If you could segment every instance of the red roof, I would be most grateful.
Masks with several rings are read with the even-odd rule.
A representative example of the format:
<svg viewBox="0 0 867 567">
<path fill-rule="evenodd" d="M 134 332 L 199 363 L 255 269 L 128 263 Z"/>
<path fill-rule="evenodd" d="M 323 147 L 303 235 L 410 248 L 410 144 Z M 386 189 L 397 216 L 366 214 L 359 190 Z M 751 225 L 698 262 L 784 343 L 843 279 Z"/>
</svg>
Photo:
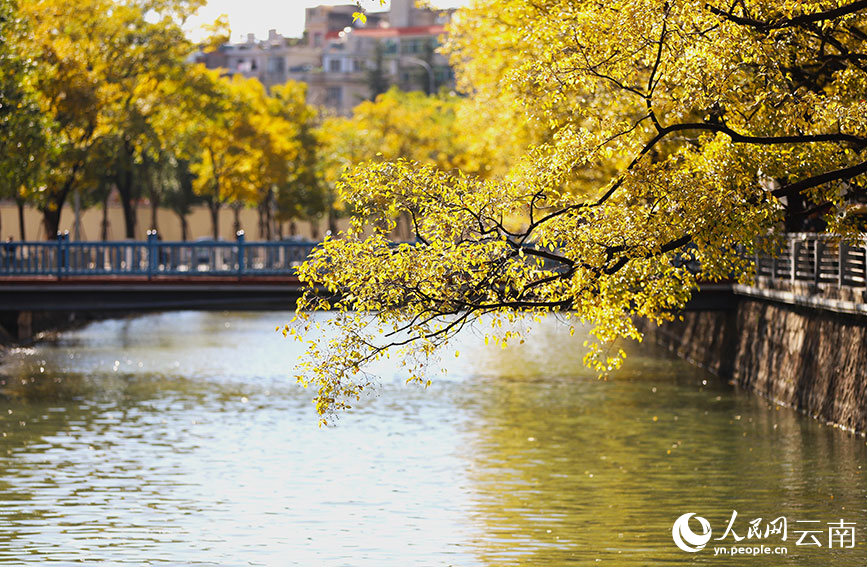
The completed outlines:
<svg viewBox="0 0 867 567">
<path fill-rule="evenodd" d="M 445 26 L 441 25 L 435 25 L 431 26 L 420 26 L 393 28 L 353 28 L 352 34 L 361 37 L 387 38 L 391 37 L 412 36 L 430 36 L 439 35 L 445 33 Z M 327 39 L 335 39 L 339 37 L 339 31 L 331 31 L 326 36 Z"/>
</svg>

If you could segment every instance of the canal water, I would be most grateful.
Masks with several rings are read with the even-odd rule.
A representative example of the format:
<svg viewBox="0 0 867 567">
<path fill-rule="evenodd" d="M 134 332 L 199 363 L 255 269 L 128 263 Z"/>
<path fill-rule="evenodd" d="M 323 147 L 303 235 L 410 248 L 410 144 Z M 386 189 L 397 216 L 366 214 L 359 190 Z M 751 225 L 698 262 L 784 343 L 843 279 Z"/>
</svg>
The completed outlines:
<svg viewBox="0 0 867 567">
<path fill-rule="evenodd" d="M 393 369 L 384 369 L 379 391 L 329 428 L 318 429 L 310 393 L 296 386 L 290 376 L 300 346 L 273 331 L 292 314 L 199 313 L 187 311 L 100 322 L 62 336 L 55 343 L 7 352 L 0 370 L 0 564 L 177 565 L 426 566 L 699 565 L 864 565 L 867 561 L 867 446 L 864 439 L 820 424 L 793 411 L 733 390 L 704 372 L 647 345 L 631 345 L 625 369 L 604 382 L 581 368 L 582 340 L 551 320 L 539 325 L 524 344 L 504 351 L 467 332 L 460 342 L 461 357 L 443 356 L 449 372 L 426 390 L 406 385 Z M 671 536 L 674 520 L 690 512 L 706 520 L 715 539 L 695 553 L 679 550 Z M 748 546 L 768 546 L 769 554 L 758 557 L 715 556 L 714 547 Z M 786 518 L 786 540 L 771 529 Z M 685 525 L 700 536 L 703 528 L 694 517 Z M 734 512 L 733 533 L 725 533 Z"/>
</svg>

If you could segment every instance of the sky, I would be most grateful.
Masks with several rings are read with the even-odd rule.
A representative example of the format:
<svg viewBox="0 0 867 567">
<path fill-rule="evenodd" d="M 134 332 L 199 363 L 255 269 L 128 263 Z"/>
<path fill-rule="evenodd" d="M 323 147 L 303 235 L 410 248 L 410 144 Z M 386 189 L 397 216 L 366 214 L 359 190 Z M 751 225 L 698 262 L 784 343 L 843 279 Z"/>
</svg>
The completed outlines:
<svg viewBox="0 0 867 567">
<path fill-rule="evenodd" d="M 206 23 L 211 23 L 222 14 L 228 15 L 232 34 L 232 41 L 245 40 L 247 33 L 255 33 L 258 39 L 265 39 L 269 29 L 275 29 L 285 37 L 300 37 L 303 33 L 305 8 L 321 5 L 351 4 L 353 0 L 208 0 L 208 4 L 199 10 L 198 16 L 186 25 L 193 40 L 202 40 L 203 34 L 197 28 Z M 466 4 L 467 0 L 435 0 L 431 2 L 434 6 L 442 8 L 459 7 Z M 367 0 L 363 5 L 372 11 L 378 10 L 379 1 Z"/>
</svg>

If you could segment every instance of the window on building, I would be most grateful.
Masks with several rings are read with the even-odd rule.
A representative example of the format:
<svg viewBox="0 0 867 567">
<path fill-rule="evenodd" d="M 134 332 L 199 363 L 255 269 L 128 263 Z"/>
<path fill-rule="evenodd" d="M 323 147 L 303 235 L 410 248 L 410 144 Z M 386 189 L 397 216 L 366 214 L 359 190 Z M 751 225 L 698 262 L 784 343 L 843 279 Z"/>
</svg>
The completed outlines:
<svg viewBox="0 0 867 567">
<path fill-rule="evenodd" d="M 342 108 L 343 91 L 342 87 L 338 86 L 331 86 L 326 88 L 326 106 L 334 108 Z"/>
<path fill-rule="evenodd" d="M 251 60 L 250 69 L 255 71 L 256 70 L 258 69 L 258 60 L 254 58 L 254 59 Z"/>
<path fill-rule="evenodd" d="M 435 79 L 438 84 L 442 84 L 450 82 L 453 78 L 453 74 L 451 68 L 447 66 L 435 66 L 434 69 Z"/>
<path fill-rule="evenodd" d="M 313 43 L 314 47 L 321 47 L 323 42 L 323 34 L 320 32 L 315 32 L 313 36 Z"/>
<path fill-rule="evenodd" d="M 285 70 L 285 59 L 282 57 L 270 57 L 268 60 L 268 73 L 274 75 L 283 75 Z"/>
<path fill-rule="evenodd" d="M 328 71 L 332 73 L 337 73 L 341 72 L 341 59 L 330 59 L 329 62 Z"/>
<path fill-rule="evenodd" d="M 363 59 L 354 59 L 353 62 L 353 71 L 355 72 L 359 72 L 363 71 L 365 67 Z"/>
<path fill-rule="evenodd" d="M 424 52 L 424 39 L 409 39 L 405 41 L 402 47 L 402 52 L 408 54 L 419 54 Z"/>
</svg>

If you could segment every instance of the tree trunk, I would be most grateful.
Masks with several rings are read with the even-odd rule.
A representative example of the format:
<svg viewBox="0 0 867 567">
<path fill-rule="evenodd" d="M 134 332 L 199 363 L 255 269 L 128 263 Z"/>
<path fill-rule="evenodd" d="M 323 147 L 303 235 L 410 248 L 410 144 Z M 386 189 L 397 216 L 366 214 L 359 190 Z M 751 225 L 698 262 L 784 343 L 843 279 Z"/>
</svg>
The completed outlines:
<svg viewBox="0 0 867 567">
<path fill-rule="evenodd" d="M 49 199 L 42 210 L 44 227 L 46 231 L 45 240 L 54 240 L 59 230 L 61 215 L 65 201 L 73 184 L 74 178 L 74 172 L 73 175 L 58 192 L 49 195 Z"/>
<path fill-rule="evenodd" d="M 109 225 L 108 214 L 108 203 L 110 195 L 110 191 L 106 193 L 106 194 L 103 200 L 102 205 L 103 212 L 102 216 L 101 229 L 101 241 L 108 241 L 108 229 Z"/>
<path fill-rule="evenodd" d="M 214 240 L 218 240 L 219 236 L 219 221 L 220 203 L 215 200 L 211 200 L 207 203 L 210 210 L 212 225 L 212 233 Z"/>
<path fill-rule="evenodd" d="M 274 198 L 274 191 L 268 191 L 258 206 L 259 218 L 259 238 L 268 241 L 272 240 L 274 230 L 273 229 L 273 222 L 272 213 Z"/>
<path fill-rule="evenodd" d="M 60 219 L 64 204 L 66 199 L 73 187 L 79 170 L 83 164 L 80 162 L 74 165 L 70 174 L 62 186 L 56 192 L 48 191 L 47 200 L 42 206 L 41 210 L 43 214 L 43 223 L 46 231 L 45 240 L 54 240 L 59 230 Z"/>
<path fill-rule="evenodd" d="M 155 192 L 151 192 L 151 230 L 155 230 L 158 231 L 158 211 L 159 203 L 155 194 Z"/>
<path fill-rule="evenodd" d="M 274 222 L 275 222 L 274 215 L 276 208 L 276 196 L 273 190 L 267 195 L 269 196 L 265 213 L 265 217 L 266 237 L 268 241 L 273 240 L 275 231 Z"/>
<path fill-rule="evenodd" d="M 328 210 L 328 230 L 332 237 L 337 235 L 337 226 L 336 215 L 333 207 L 330 206 Z"/>
<path fill-rule="evenodd" d="M 188 221 L 187 223 L 186 215 L 181 213 L 177 213 L 179 217 L 181 224 L 181 237 L 182 241 L 186 242 L 189 236 L 188 233 Z"/>
<path fill-rule="evenodd" d="M 146 175 L 148 190 L 151 206 L 151 218 L 150 229 L 158 232 L 158 211 L 160 203 L 160 195 L 153 176 L 149 174 Z"/>
<path fill-rule="evenodd" d="M 82 234 L 81 227 L 81 201 L 80 190 L 76 190 L 73 194 L 74 212 L 73 235 L 73 239 L 77 241 L 81 239 Z"/>
<path fill-rule="evenodd" d="M 115 176 L 116 185 L 120 199 L 123 211 L 125 228 L 125 238 L 130 239 L 135 239 L 136 223 L 136 207 L 139 195 L 135 194 L 134 179 L 133 156 L 133 150 L 128 142 L 124 142 L 123 147 L 123 161 L 118 167 L 123 168 L 116 171 Z"/>
<path fill-rule="evenodd" d="M 236 234 L 242 229 L 240 219 L 240 215 L 241 207 L 239 203 L 233 203 L 232 207 L 233 211 L 234 220 L 233 227 L 233 232 Z"/>
<path fill-rule="evenodd" d="M 269 240 L 266 236 L 267 231 L 266 226 L 266 205 L 261 202 L 257 208 L 258 216 L 258 228 L 259 236 L 260 240 Z"/>
<path fill-rule="evenodd" d="M 24 207 L 25 203 L 24 200 L 16 199 L 16 203 L 18 211 L 19 230 L 20 234 L 20 240 L 25 241 L 26 239 L 26 235 L 24 219 Z"/>
<path fill-rule="evenodd" d="M 123 212 L 125 228 L 125 238 L 130 239 L 135 239 L 136 221 L 136 208 L 131 195 L 131 192 L 128 187 L 126 190 L 121 190 L 120 185 L 118 185 L 118 191 L 121 197 L 121 201 Z"/>
<path fill-rule="evenodd" d="M 43 223 L 45 228 L 46 234 L 45 240 L 55 240 L 59 230 L 59 224 L 62 207 L 58 207 L 57 209 L 53 209 L 49 208 L 43 209 Z"/>
</svg>

